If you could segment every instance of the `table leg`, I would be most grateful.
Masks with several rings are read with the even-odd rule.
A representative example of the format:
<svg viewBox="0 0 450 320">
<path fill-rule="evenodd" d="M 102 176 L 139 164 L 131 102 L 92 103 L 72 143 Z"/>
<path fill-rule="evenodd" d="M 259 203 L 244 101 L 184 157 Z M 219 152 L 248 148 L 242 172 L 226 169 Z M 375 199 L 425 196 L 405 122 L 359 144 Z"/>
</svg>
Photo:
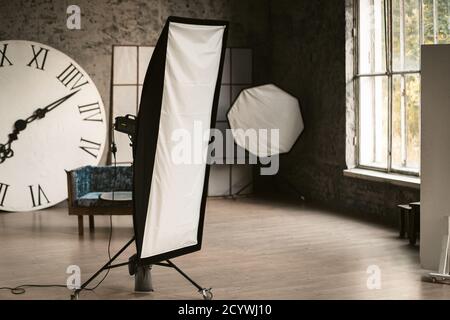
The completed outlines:
<svg viewBox="0 0 450 320">
<path fill-rule="evenodd" d="M 400 235 L 399 235 L 401 239 L 405 238 L 406 230 L 406 214 L 403 209 L 400 209 Z"/>
<path fill-rule="evenodd" d="M 89 229 L 91 233 L 94 232 L 95 226 L 94 216 L 93 215 L 89 215 Z"/>
<path fill-rule="evenodd" d="M 83 217 L 84 216 L 80 215 L 78 217 L 78 232 L 81 237 L 84 233 Z"/>
</svg>

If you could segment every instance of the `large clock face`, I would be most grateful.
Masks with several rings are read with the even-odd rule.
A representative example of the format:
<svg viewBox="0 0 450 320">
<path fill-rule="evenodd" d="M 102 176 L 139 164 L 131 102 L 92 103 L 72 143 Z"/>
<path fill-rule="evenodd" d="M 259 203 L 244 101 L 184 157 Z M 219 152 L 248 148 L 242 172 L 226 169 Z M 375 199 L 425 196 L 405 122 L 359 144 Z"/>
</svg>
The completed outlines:
<svg viewBox="0 0 450 320">
<path fill-rule="evenodd" d="M 67 198 L 67 186 L 65 170 L 69 170 L 86 165 L 98 165 L 105 147 L 107 125 L 104 107 L 101 97 L 93 81 L 83 69 L 68 56 L 49 46 L 34 42 L 14 41 L 0 41 L 0 210 L 11 211 L 29 211 L 41 209 L 57 204 Z"/>
</svg>

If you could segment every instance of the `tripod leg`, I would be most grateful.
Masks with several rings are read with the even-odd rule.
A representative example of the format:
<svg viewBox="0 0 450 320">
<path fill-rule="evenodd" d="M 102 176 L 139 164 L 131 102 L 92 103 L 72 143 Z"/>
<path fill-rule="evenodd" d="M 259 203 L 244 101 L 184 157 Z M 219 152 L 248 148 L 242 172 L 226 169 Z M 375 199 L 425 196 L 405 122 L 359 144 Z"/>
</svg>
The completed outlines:
<svg viewBox="0 0 450 320">
<path fill-rule="evenodd" d="M 87 287 L 94 279 L 111 265 L 111 263 L 119 257 L 135 240 L 135 236 L 129 242 L 112 257 L 109 261 L 92 276 L 87 281 L 83 283 L 79 289 L 75 290 L 71 297 L 72 300 L 78 300 L 79 296 L 79 293 Z"/>
<path fill-rule="evenodd" d="M 240 196 L 243 191 L 244 191 L 253 184 L 253 182 L 249 182 L 235 193 L 234 196 Z"/>
<path fill-rule="evenodd" d="M 193 285 L 198 289 L 198 292 L 200 292 L 205 300 L 212 300 L 213 296 L 212 292 L 210 291 L 212 290 L 211 288 L 207 289 L 208 288 L 203 288 L 199 285 L 185 273 L 173 263 L 169 260 L 167 260 L 167 262 L 169 265 L 169 266 L 173 268 L 179 273 Z"/>
</svg>

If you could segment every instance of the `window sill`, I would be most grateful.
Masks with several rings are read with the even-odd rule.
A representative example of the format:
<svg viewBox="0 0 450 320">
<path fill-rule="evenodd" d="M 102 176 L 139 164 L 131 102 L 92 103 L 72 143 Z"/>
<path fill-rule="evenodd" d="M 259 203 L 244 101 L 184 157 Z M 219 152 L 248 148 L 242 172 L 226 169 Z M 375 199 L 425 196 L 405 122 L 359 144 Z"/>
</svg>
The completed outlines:
<svg viewBox="0 0 450 320">
<path fill-rule="evenodd" d="M 360 179 L 379 182 L 388 183 L 395 185 L 412 188 L 420 189 L 420 177 L 403 175 L 399 174 L 380 172 L 373 170 L 362 169 L 356 168 L 344 170 L 344 176 Z"/>
</svg>

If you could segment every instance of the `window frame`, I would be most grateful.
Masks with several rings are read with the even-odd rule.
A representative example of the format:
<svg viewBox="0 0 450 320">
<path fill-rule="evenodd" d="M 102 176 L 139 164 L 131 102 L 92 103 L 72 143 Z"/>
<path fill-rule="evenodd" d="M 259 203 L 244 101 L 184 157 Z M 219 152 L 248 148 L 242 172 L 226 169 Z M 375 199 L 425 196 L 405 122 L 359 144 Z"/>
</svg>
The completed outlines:
<svg viewBox="0 0 450 320">
<path fill-rule="evenodd" d="M 420 176 L 420 166 L 417 171 L 405 169 L 400 169 L 392 167 L 393 122 L 392 124 L 393 112 L 394 77 L 399 76 L 402 78 L 403 89 L 406 82 L 405 80 L 408 75 L 416 75 L 420 77 L 420 66 L 418 70 L 393 71 L 393 0 L 384 0 L 385 46 L 386 61 L 385 72 L 363 73 L 359 73 L 360 65 L 359 57 L 360 45 L 360 0 L 354 0 L 353 5 L 353 12 L 354 22 L 352 35 L 353 41 L 353 84 L 355 112 L 355 161 L 358 168 L 375 171 L 399 174 L 410 176 Z M 360 79 L 365 78 L 374 78 L 376 77 L 386 77 L 388 84 L 388 132 L 386 168 L 372 166 L 361 164 L 360 159 L 360 148 L 361 144 L 360 125 Z M 419 37 L 420 45 L 424 45 L 424 29 L 423 0 L 416 0 L 419 4 Z M 406 110 L 401 115 L 405 122 L 404 127 L 406 127 Z M 433 1 L 434 15 L 436 17 L 436 0 Z M 406 103 L 405 99 L 402 103 L 404 109 Z M 434 37 L 436 43 L 436 33 Z"/>
</svg>

